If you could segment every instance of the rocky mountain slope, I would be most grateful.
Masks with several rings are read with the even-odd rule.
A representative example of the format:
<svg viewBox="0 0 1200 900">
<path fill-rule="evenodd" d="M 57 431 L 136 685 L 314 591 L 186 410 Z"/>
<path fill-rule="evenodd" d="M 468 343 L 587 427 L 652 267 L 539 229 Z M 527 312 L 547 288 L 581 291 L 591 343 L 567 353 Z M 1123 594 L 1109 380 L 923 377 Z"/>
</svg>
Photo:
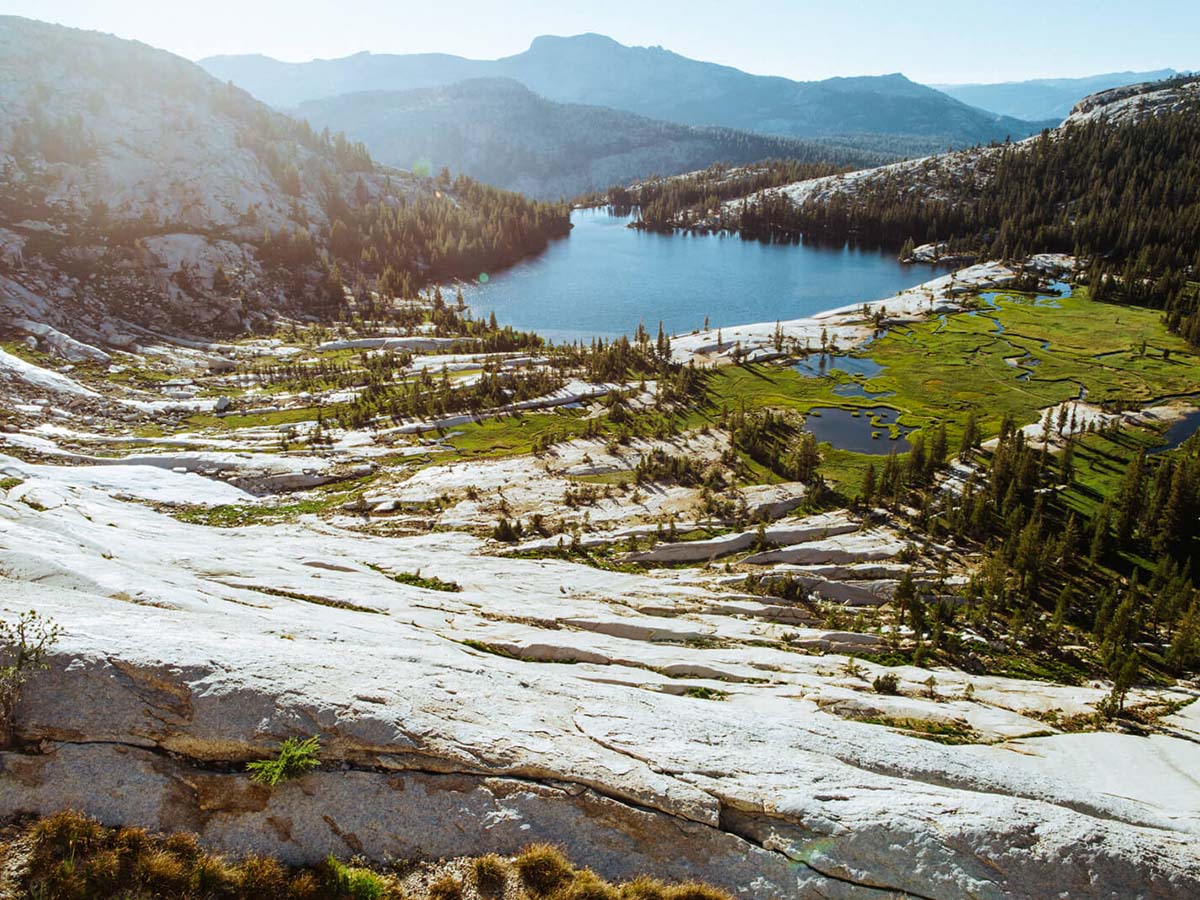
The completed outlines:
<svg viewBox="0 0 1200 900">
<path fill-rule="evenodd" d="M 1113 88 L 1085 98 L 1075 105 L 1064 126 L 1098 120 L 1116 123 L 1136 123 L 1145 119 L 1188 109 L 1200 104 L 1200 76 L 1176 76 L 1157 82 L 1142 83 Z"/>
<path fill-rule="evenodd" d="M 1038 136 L 1021 142 L 978 147 L 914 159 L 838 175 L 800 181 L 726 201 L 722 210 L 706 210 L 707 216 L 689 218 L 701 227 L 717 227 L 723 215 L 732 216 L 746 205 L 774 198 L 798 207 L 810 202 L 826 204 L 832 202 L 850 205 L 867 192 L 885 190 L 899 197 L 910 197 L 925 201 L 958 200 L 977 197 L 987 188 L 1005 154 L 1024 151 L 1037 146 Z M 1079 102 L 1059 128 L 1049 132 L 1051 140 L 1073 127 L 1091 122 L 1129 124 L 1200 105 L 1200 77 L 1180 77 L 1163 81 L 1124 86 L 1090 96 Z"/>
<path fill-rule="evenodd" d="M 254 249 L 265 233 L 327 224 L 323 194 L 327 189 L 350 196 L 360 178 L 377 195 L 383 180 L 370 172 L 370 162 L 350 159 L 300 125 L 262 106 L 240 90 L 221 85 L 196 66 L 158 50 L 104 36 L 8 17 L 0 20 L 0 103 L 6 128 L 0 131 L 0 154 L 6 174 L 0 189 L 0 233 L 5 249 L 0 296 L 14 315 L 60 324 L 77 319 L 85 327 L 119 329 L 122 319 L 153 327 L 238 328 L 251 323 L 258 312 L 287 304 L 283 287 L 269 285 Z M 213 291 L 212 279 L 218 267 L 250 290 L 244 301 L 235 290 Z"/>
<path fill-rule="evenodd" d="M 471 204 L 443 196 L 450 186 L 374 165 L 365 149 L 273 111 L 237 88 L 221 83 L 190 62 L 138 43 L 13 17 L 0 18 L 0 261 L 0 302 L 13 318 L 47 323 L 97 340 L 118 341 L 134 327 L 180 332 L 232 332 L 265 325 L 278 312 L 301 313 L 341 299 L 341 277 L 374 280 L 381 270 L 362 266 L 358 251 L 373 221 L 417 207 L 423 215 L 457 218 L 451 229 L 485 226 Z M 397 262 L 414 282 L 431 260 L 416 243 L 411 251 L 392 244 L 392 252 L 410 254 Z M 321 257 L 342 247 L 338 274 Z M 347 241 L 331 242 L 335 220 L 341 220 Z M 487 196 L 482 201 L 521 206 L 517 201 Z"/>
<path fill-rule="evenodd" d="M 511 79 L 477 79 L 444 87 L 395 92 L 356 93 L 304 103 L 293 112 L 317 128 L 346 133 L 351 139 L 363 142 L 377 160 L 409 169 L 424 162 L 436 171 L 445 166 L 491 184 L 540 198 L 569 197 L 650 176 L 692 171 L 721 161 L 736 165 L 774 157 L 847 165 L 868 165 L 879 162 L 881 154 L 843 149 L 813 141 L 790 140 L 719 128 L 699 128 L 654 120 L 604 107 L 550 102 Z"/>
<path fill-rule="evenodd" d="M 720 126 L 789 137 L 816 137 L 842 135 L 880 135 L 920 137 L 928 149 L 1023 137 L 1039 129 L 1037 124 L 984 112 L 898 75 L 798 82 L 783 78 L 750 75 L 739 70 L 687 58 L 658 47 L 626 47 L 602 35 L 589 34 L 570 37 L 538 37 L 524 53 L 489 62 L 439 54 L 397 55 L 363 53 L 342 59 L 290 64 L 259 57 L 214 57 L 200 63 L 220 79 L 233 81 L 267 102 L 286 108 L 307 101 L 363 90 L 401 90 L 437 86 L 479 77 L 509 77 L 552 101 L 606 106 L 656 119 L 696 126 Z"/>
<path fill-rule="evenodd" d="M 344 524 L 215 531 L 182 523 L 110 493 L 145 494 L 151 483 L 137 469 L 107 468 L 63 484 L 52 470 L 8 465 L 28 480 L 0 500 L 0 529 L 5 545 L 0 601 L 7 608 L 34 606 L 69 627 L 51 674 L 36 681 L 22 700 L 20 738 L 41 752 L 1 754 L 0 808 L 48 811 L 74 806 L 110 821 L 195 830 L 210 847 L 269 851 L 297 863 L 333 855 L 431 859 L 517 849 L 531 841 L 550 840 L 607 877 L 703 878 L 746 897 L 1037 897 L 1050 885 L 1073 896 L 1184 896 L 1199 889 L 1195 784 L 1181 774 L 1196 763 L 1188 740 L 1113 735 L 1033 737 L 1046 729 L 1029 710 L 1088 711 L 1106 692 L 937 672 L 939 700 L 918 699 L 926 672 L 903 670 L 905 698 L 860 692 L 882 670 L 868 664 L 847 675 L 841 635 L 782 620 L 761 602 L 688 584 L 687 577 L 614 576 L 569 563 L 496 559 L 470 536 L 446 534 L 402 541 L 364 538 Z M 321 732 L 328 767 L 270 793 L 235 771 L 289 734 Z M 999 746 L 947 747 L 842 717 L 853 708 L 874 716 L 964 715 L 1007 741 Z M 195 502 L 197 477 L 163 471 L 152 480 L 155 502 Z M 414 569 L 462 582 L 461 594 L 396 585 L 386 573 Z M 835 652 L 814 657 L 757 646 L 788 635 Z M 1174 727 L 1194 734 L 1200 727 L 1191 712 Z"/>
<path fill-rule="evenodd" d="M 1086 97 L 1112 88 L 1166 79 L 1178 74 L 1173 68 L 1142 72 L 1115 72 L 1079 78 L 1053 78 L 986 84 L 933 84 L 929 86 L 972 106 L 1005 116 L 1036 121 L 1067 118 L 1076 103 Z"/>
</svg>

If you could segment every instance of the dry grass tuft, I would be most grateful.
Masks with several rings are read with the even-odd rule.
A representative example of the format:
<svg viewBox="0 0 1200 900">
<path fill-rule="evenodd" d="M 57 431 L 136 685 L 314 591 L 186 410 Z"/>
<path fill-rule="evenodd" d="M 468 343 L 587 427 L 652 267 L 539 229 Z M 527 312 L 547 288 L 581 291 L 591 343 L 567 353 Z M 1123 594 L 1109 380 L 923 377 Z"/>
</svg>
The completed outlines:
<svg viewBox="0 0 1200 900">
<path fill-rule="evenodd" d="M 563 855 L 555 848 L 545 844 L 536 844 L 528 847 L 514 859 L 514 864 L 524 885 L 529 892 L 539 897 L 546 897 L 570 882 L 574 874 L 573 868 Z"/>
<path fill-rule="evenodd" d="M 473 862 L 473 867 L 476 889 L 481 896 L 487 898 L 499 897 L 503 895 L 510 868 L 508 862 L 495 854 L 489 854 L 478 858 Z"/>
<path fill-rule="evenodd" d="M 511 861 L 495 854 L 424 865 L 419 880 L 402 883 L 395 873 L 330 857 L 318 866 L 293 869 L 266 855 L 250 855 L 237 860 L 205 851 L 194 834 L 179 833 L 165 837 L 152 835 L 139 828 L 107 828 L 80 814 L 65 812 L 27 825 L 20 843 L 28 848 L 27 865 L 18 896 L 48 900 L 98 900 L 117 896 L 123 900 L 403 900 L 731 900 L 725 893 L 696 883 L 669 885 L 643 876 L 621 886 L 606 882 L 590 869 L 576 869 L 556 848 L 543 844 L 530 845 Z"/>
<path fill-rule="evenodd" d="M 463 900 L 463 887 L 460 881 L 447 874 L 430 884 L 428 891 L 428 900 Z"/>
</svg>

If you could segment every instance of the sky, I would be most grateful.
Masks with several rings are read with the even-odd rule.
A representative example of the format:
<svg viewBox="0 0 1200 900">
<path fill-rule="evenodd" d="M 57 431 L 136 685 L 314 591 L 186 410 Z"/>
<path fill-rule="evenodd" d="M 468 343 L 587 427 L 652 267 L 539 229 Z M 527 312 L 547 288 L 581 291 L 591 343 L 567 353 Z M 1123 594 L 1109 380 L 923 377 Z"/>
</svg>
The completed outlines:
<svg viewBox="0 0 1200 900">
<path fill-rule="evenodd" d="M 361 51 L 403 53 L 435 51 L 488 59 L 518 53 L 537 35 L 598 32 L 630 45 L 658 45 L 693 58 L 730 65 L 757 74 L 779 75 L 800 80 L 900 72 L 923 83 L 986 82 L 1164 68 L 1200 69 L 1200 0 L 1067 0 L 818 0 L 492 0 L 204 0 L 185 3 L 160 0 L 0 0 L 0 12 L 113 33 L 196 59 L 219 54 L 261 53 L 285 61 L 340 57 Z"/>
</svg>

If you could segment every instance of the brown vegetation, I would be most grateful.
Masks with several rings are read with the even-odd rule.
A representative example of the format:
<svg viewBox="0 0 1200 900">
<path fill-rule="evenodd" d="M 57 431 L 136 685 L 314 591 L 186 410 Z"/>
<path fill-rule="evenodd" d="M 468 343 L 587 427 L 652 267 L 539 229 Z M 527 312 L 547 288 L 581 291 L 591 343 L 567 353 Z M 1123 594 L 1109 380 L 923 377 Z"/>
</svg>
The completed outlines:
<svg viewBox="0 0 1200 900">
<path fill-rule="evenodd" d="M 90 900 L 102 897 L 121 897 L 130 900 L 322 900 L 562 900 L 729 900 L 725 892 L 694 883 L 671 885 L 644 876 L 622 885 L 609 884 L 588 869 L 576 869 L 559 851 L 547 845 L 533 845 L 511 859 L 492 854 L 469 861 L 453 861 L 428 867 L 419 877 L 407 877 L 401 868 L 385 869 L 360 862 L 346 863 L 331 857 L 315 867 L 291 868 L 268 856 L 255 855 L 233 858 L 204 851 L 193 834 L 152 835 L 140 828 L 109 828 L 69 810 L 20 827 L 4 848 L 2 867 L 16 882 L 0 886 L 15 897 L 42 900 Z"/>
</svg>

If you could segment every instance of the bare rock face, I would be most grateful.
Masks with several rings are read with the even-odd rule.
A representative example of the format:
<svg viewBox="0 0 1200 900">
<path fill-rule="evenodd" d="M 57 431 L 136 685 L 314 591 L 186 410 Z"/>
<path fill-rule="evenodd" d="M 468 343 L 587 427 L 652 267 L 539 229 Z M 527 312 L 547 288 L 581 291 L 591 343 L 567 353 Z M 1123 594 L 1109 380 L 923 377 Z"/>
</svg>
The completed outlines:
<svg viewBox="0 0 1200 900">
<path fill-rule="evenodd" d="M 1190 108 L 1200 101 L 1200 77 L 1194 76 L 1177 77 L 1155 82 L 1149 82 L 1119 87 L 1100 92 L 1086 97 L 1077 104 L 1064 124 L 1078 124 L 1099 119 L 1115 122 L 1133 122 Z"/>
<path fill-rule="evenodd" d="M 144 467 L 22 468 L 23 483 L 0 493 L 0 616 L 35 607 L 66 628 L 51 668 L 28 684 L 17 712 L 17 750 L 0 755 L 0 815 L 76 807 L 110 822 L 195 830 L 211 845 L 311 862 L 331 852 L 377 858 L 511 852 L 534 840 L 550 840 L 609 878 L 649 873 L 710 881 L 753 900 L 793 897 L 1183 897 L 1200 892 L 1200 789 L 1189 775 L 1200 762 L 1200 745 L 1180 736 L 1058 735 L 1026 710 L 1087 711 L 1107 692 L 937 671 L 938 699 L 918 698 L 926 670 L 899 666 L 900 697 L 870 693 L 873 663 L 850 675 L 840 657 L 787 650 L 784 640 L 836 642 L 837 634 L 773 622 L 768 602 L 706 588 L 681 569 L 636 576 L 562 562 L 489 556 L 484 543 L 464 534 L 438 533 L 400 540 L 369 537 L 313 520 L 283 526 L 218 529 L 191 526 L 114 495 L 151 496 L 160 503 L 198 495 L 196 475 L 156 469 L 150 495 Z M 269 754 L 284 737 L 313 735 L 322 736 L 322 768 L 268 792 L 246 778 L 244 762 Z M 962 721 L 994 743 L 945 746 L 844 716 L 867 708 L 880 717 Z M 416 570 L 461 584 L 460 592 L 429 591 L 388 577 Z"/>
<path fill-rule="evenodd" d="M 98 752 L 62 744 L 34 760 L 10 754 L 2 757 L 6 784 L 21 784 L 20 797 L 43 796 L 48 807 L 88 807 L 103 819 L 147 822 L 157 829 L 198 831 L 206 841 L 235 852 L 250 846 L 265 848 L 292 863 L 309 863 L 329 855 L 364 855 L 376 859 L 436 859 L 453 857 L 467 846 L 490 846 L 504 851 L 537 841 L 553 843 L 602 870 L 629 878 L 650 870 L 683 880 L 705 867 L 721 866 L 732 881 L 773 881 L 782 896 L 796 883 L 834 897 L 851 897 L 851 890 L 814 873 L 797 880 L 788 861 L 723 830 L 619 802 L 591 789 L 567 783 L 452 773 L 339 771 L 308 776 L 301 782 L 273 792 L 235 775 L 205 772 L 141 749 L 105 748 Z M 95 797 L 97 783 L 113 786 L 107 796 Z M 15 794 L 0 784 L 0 803 Z M 111 785 L 111 773 L 122 772 L 122 784 Z"/>
<path fill-rule="evenodd" d="M 12 325 L 34 337 L 36 342 L 50 352 L 71 362 L 95 362 L 107 366 L 113 359 L 107 352 L 83 343 L 47 325 L 27 320 L 15 320 Z"/>
</svg>

